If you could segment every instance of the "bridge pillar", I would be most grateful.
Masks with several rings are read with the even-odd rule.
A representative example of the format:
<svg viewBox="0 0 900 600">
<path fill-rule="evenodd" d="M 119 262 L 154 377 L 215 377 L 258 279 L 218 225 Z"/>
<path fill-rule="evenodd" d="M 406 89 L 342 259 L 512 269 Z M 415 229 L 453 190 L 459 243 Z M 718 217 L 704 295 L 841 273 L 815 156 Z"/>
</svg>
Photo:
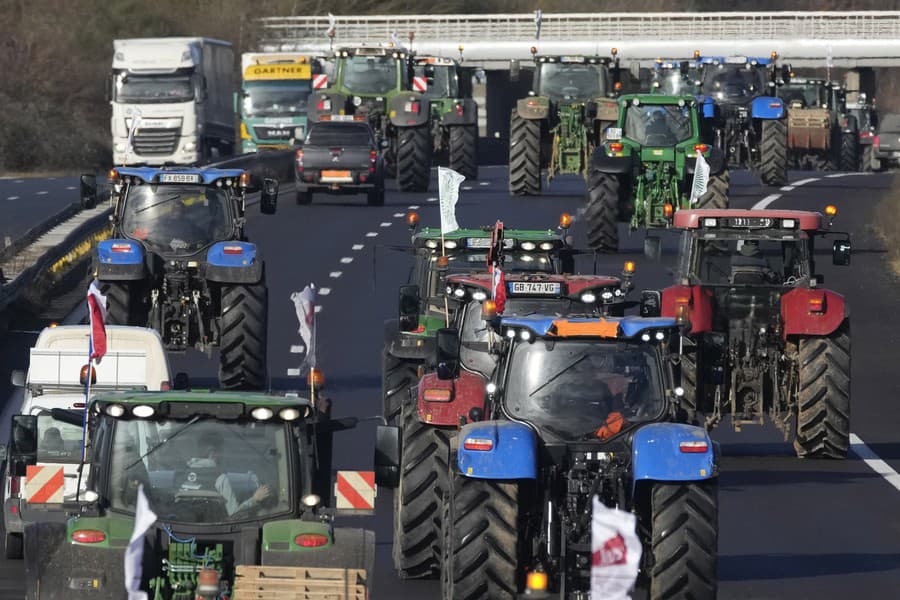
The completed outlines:
<svg viewBox="0 0 900 600">
<path fill-rule="evenodd" d="M 859 92 L 864 92 L 870 99 L 876 96 L 876 71 L 871 67 L 858 67 L 847 71 L 844 75 L 844 81 L 848 91 L 847 96 L 847 100 L 848 104 L 856 104 Z"/>
<path fill-rule="evenodd" d="M 486 130 L 481 141 L 480 153 L 483 164 L 506 164 L 508 157 L 509 124 L 511 111 L 515 106 L 518 99 L 526 96 L 531 87 L 532 77 L 531 71 L 524 68 L 521 71 L 519 81 L 515 82 L 510 81 L 509 72 L 505 70 L 486 70 L 486 97 L 485 105 L 479 108 L 486 113 Z"/>
</svg>

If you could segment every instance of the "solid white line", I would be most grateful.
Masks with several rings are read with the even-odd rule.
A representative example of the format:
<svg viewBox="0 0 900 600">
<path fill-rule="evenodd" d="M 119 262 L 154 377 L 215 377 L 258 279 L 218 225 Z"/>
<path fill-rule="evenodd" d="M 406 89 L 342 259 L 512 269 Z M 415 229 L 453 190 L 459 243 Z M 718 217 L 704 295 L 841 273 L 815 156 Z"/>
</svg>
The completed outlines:
<svg viewBox="0 0 900 600">
<path fill-rule="evenodd" d="M 298 368 L 291 368 L 286 371 L 288 377 L 299 377 L 300 375 L 300 369 Z"/>
<path fill-rule="evenodd" d="M 340 271 L 334 271 L 329 273 L 329 277 L 332 278 L 339 278 L 342 274 L 342 272 Z"/>
<path fill-rule="evenodd" d="M 405 213 L 394 213 L 393 216 L 395 218 L 401 218 L 405 217 Z"/>
<path fill-rule="evenodd" d="M 807 178 L 809 179 L 804 179 L 790 184 L 794 187 L 798 187 L 809 183 L 815 182 L 820 180 L 820 178 Z"/>
<path fill-rule="evenodd" d="M 332 290 L 328 287 L 322 287 L 317 290 L 317 295 L 326 296 L 330 294 Z"/>
<path fill-rule="evenodd" d="M 781 189 L 779 190 L 785 192 L 791 191 L 795 188 L 794 187 L 790 185 L 779 188 Z"/>
<path fill-rule="evenodd" d="M 384 228 L 389 227 L 393 224 L 390 222 L 383 222 L 379 225 Z"/>
<path fill-rule="evenodd" d="M 352 250 L 357 251 L 361 250 L 365 247 L 364 246 L 363 244 L 355 244 L 352 246 Z"/>
<path fill-rule="evenodd" d="M 342 257 L 340 260 L 341 263 L 346 264 L 352 263 L 354 259 L 352 258 L 354 257 Z"/>
<path fill-rule="evenodd" d="M 368 232 L 367 234 L 366 232 L 366 237 L 368 237 L 372 238 L 377 237 L 378 233 L 376 232 Z"/>
<path fill-rule="evenodd" d="M 46 191 L 39 191 L 35 193 L 37 194 L 35 195 L 45 195 L 49 193 Z"/>
<path fill-rule="evenodd" d="M 761 210 L 766 208 L 772 203 L 781 197 L 781 194 L 773 194 L 768 196 L 767 196 L 752 206 L 751 210 Z"/>
<path fill-rule="evenodd" d="M 850 450 L 877 474 L 881 476 L 889 483 L 900 492 L 900 474 L 892 468 L 873 451 L 868 447 L 860 437 L 853 433 L 850 433 Z"/>
<path fill-rule="evenodd" d="M 412 205 L 408 206 L 408 209 L 412 210 L 416 210 L 420 208 L 420 206 L 418 205 Z"/>
<path fill-rule="evenodd" d="M 301 345 L 292 345 L 290 349 L 290 353 L 300 354 L 305 352 L 305 347 Z"/>
</svg>

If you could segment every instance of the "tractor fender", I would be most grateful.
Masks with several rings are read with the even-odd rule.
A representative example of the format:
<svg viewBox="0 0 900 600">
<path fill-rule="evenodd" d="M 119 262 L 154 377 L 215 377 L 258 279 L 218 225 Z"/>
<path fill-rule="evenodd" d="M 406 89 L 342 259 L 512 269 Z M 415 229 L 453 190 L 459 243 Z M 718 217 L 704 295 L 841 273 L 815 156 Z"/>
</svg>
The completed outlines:
<svg viewBox="0 0 900 600">
<path fill-rule="evenodd" d="M 710 175 L 717 175 L 723 172 L 727 167 L 727 162 L 724 153 L 717 147 L 711 145 L 705 159 L 710 168 Z M 686 158 L 685 165 L 687 173 L 692 175 L 695 172 L 696 158 Z"/>
<path fill-rule="evenodd" d="M 549 99 L 545 97 L 535 96 L 531 96 L 517 100 L 516 108 L 518 117 L 529 120 L 539 120 L 548 119 L 550 107 Z"/>
<path fill-rule="evenodd" d="M 413 127 L 424 125 L 429 121 L 430 115 L 429 103 L 421 93 L 405 91 L 389 99 L 388 104 L 390 123 L 398 128 Z M 407 110 L 407 106 L 417 102 L 418 104 L 418 111 Z"/>
<path fill-rule="evenodd" d="M 694 481 L 715 478 L 718 474 L 718 449 L 704 428 L 690 425 L 674 423 L 652 423 L 639 428 L 634 434 L 632 444 L 632 453 L 634 481 L 648 480 L 665 481 Z"/>
<path fill-rule="evenodd" d="M 477 123 L 478 113 L 478 105 L 473 99 L 469 98 L 457 100 L 451 104 L 449 109 L 442 113 L 442 121 L 444 126 L 473 125 Z"/>
<path fill-rule="evenodd" d="M 421 325 L 417 331 L 400 332 L 398 319 L 386 320 L 384 326 L 384 347 L 387 353 L 397 358 L 424 361 L 434 353 L 434 336 L 423 335 L 425 329 Z"/>
<path fill-rule="evenodd" d="M 848 315 L 846 304 L 843 296 L 831 290 L 804 288 L 796 288 L 782 295 L 781 300 L 782 335 L 785 337 L 791 335 L 827 335 L 835 331 Z M 821 303 L 822 312 L 811 312 L 810 308 L 814 305 L 817 309 Z"/>
<path fill-rule="evenodd" d="M 212 282 L 250 284 L 261 281 L 264 271 L 264 262 L 258 259 L 256 245 L 248 242 L 234 241 L 214 243 L 208 251 L 204 275 L 207 280 Z"/>
<path fill-rule="evenodd" d="M 96 277 L 101 280 L 120 281 L 131 281 L 144 279 L 147 273 L 144 248 L 139 242 L 123 239 L 111 239 L 100 241 L 97 248 Z"/>
<path fill-rule="evenodd" d="M 341 111 L 346 109 L 347 101 L 347 96 L 343 94 L 333 92 L 326 89 L 318 91 L 310 94 L 307 106 L 307 118 L 309 123 L 314 123 L 320 121 L 322 115 L 334 115 L 341 114 Z M 326 104 L 330 101 L 330 108 L 320 110 L 319 105 L 320 101 Z"/>
<path fill-rule="evenodd" d="M 782 99 L 775 97 L 760 96 L 752 100 L 751 107 L 751 117 L 755 119 L 762 119 L 766 120 L 781 119 L 785 117 L 785 106 Z"/>
<path fill-rule="evenodd" d="M 590 170 L 595 170 L 603 173 L 618 174 L 629 174 L 632 172 L 633 160 L 632 156 L 626 156 L 620 157 L 612 156 L 608 156 L 604 145 L 600 145 L 595 148 L 592 155 L 590 163 Z"/>
<path fill-rule="evenodd" d="M 537 436 L 532 428 L 522 423 L 507 421 L 484 421 L 468 424 L 462 427 L 458 436 L 459 444 L 457 463 L 459 470 L 464 476 L 483 479 L 537 479 Z M 467 442 L 471 442 L 470 448 L 466 448 Z M 483 449 L 475 449 L 476 444 Z"/>
<path fill-rule="evenodd" d="M 374 564 L 374 531 L 359 528 L 335 527 L 323 522 L 298 519 L 268 521 L 262 525 L 261 564 L 267 566 L 323 568 L 366 569 L 371 580 Z M 321 535 L 329 538 L 329 543 L 319 547 L 309 548 L 297 546 L 293 539 L 304 533 Z"/>
<path fill-rule="evenodd" d="M 461 416 L 468 420 L 470 412 L 473 408 L 479 408 L 484 413 L 486 402 L 485 390 L 486 382 L 481 376 L 461 368 L 457 377 L 451 380 L 440 380 L 435 372 L 426 373 L 420 380 L 417 390 L 417 409 L 419 420 L 423 423 L 438 426 L 459 426 Z M 431 390 L 449 390 L 449 400 L 443 401 L 426 400 L 427 392 Z"/>
<path fill-rule="evenodd" d="M 696 334 L 707 332 L 712 330 L 714 296 L 712 290 L 699 286 L 674 285 L 662 290 L 661 309 L 661 317 L 677 318 L 676 311 L 677 304 L 687 299 L 688 303 L 688 316 L 690 323 L 687 333 Z"/>
</svg>

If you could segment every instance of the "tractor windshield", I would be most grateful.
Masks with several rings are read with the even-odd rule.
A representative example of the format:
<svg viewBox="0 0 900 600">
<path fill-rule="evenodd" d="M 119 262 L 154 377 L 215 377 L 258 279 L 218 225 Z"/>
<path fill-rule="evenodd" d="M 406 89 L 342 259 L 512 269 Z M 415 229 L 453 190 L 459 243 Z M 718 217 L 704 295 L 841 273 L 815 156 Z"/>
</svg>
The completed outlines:
<svg viewBox="0 0 900 600">
<path fill-rule="evenodd" d="M 552 100 L 585 100 L 593 98 L 606 96 L 605 65 L 582 63 L 540 62 L 539 67 L 537 95 L 548 97 Z"/>
<path fill-rule="evenodd" d="M 364 56 L 356 55 L 343 59 L 342 74 L 344 86 L 351 92 L 359 94 L 383 94 L 398 88 L 398 73 L 401 63 L 399 59 L 389 56 Z"/>
<path fill-rule="evenodd" d="M 762 67 L 718 65 L 719 66 L 709 66 L 705 69 L 702 87 L 702 93 L 711 96 L 716 100 L 742 103 L 751 99 L 765 94 L 768 90 L 767 71 Z"/>
<path fill-rule="evenodd" d="M 293 80 L 291 81 L 254 82 L 246 82 L 243 101 L 243 114 L 247 117 L 266 117 L 297 116 L 306 114 L 307 102 L 311 89 L 310 81 Z"/>
<path fill-rule="evenodd" d="M 218 187 L 194 185 L 144 184 L 129 187 L 122 216 L 122 227 L 127 237 L 140 241 L 151 251 L 166 255 L 191 255 L 215 242 L 232 239 L 234 226 L 231 210 L 230 191 Z"/>
<path fill-rule="evenodd" d="M 111 508 L 130 513 L 134 511 L 138 484 L 143 486 L 152 508 L 162 521 L 206 524 L 252 520 L 289 512 L 291 508 L 290 491 L 293 487 L 288 428 L 284 423 L 223 421 L 211 418 L 196 418 L 189 420 L 142 420 L 116 421 L 111 449 L 108 497 Z"/>
<path fill-rule="evenodd" d="M 790 106 L 798 106 L 802 108 L 812 108 L 827 107 L 828 103 L 828 97 L 827 90 L 823 85 L 817 84 L 805 84 L 796 83 L 783 85 L 779 91 L 779 96 Z"/>
<path fill-rule="evenodd" d="M 698 92 L 698 79 L 699 75 L 693 68 L 687 75 L 683 75 L 679 69 L 672 68 L 670 69 L 662 69 L 657 72 L 654 81 L 659 84 L 655 91 L 657 93 L 667 95 L 683 95 L 687 94 L 694 95 Z"/>
<path fill-rule="evenodd" d="M 627 108 L 625 116 L 623 135 L 627 138 L 645 146 L 669 147 L 691 138 L 693 129 L 692 109 L 687 106 L 648 104 L 631 105 Z"/>
<path fill-rule="evenodd" d="M 507 374 L 504 397 L 505 409 L 512 418 L 526 421 L 564 441 L 606 439 L 634 424 L 656 419 L 665 408 L 659 361 L 654 346 L 647 344 L 600 342 L 593 340 L 560 340 L 540 339 L 533 342 L 519 342 L 513 347 Z"/>
<path fill-rule="evenodd" d="M 694 257 L 689 269 L 692 281 L 709 286 L 721 286 L 725 287 L 744 286 L 758 287 L 763 286 L 777 287 L 790 286 L 807 281 L 810 275 L 809 264 L 809 239 L 800 237 L 784 239 L 736 232 L 727 236 L 710 239 L 694 238 L 695 250 L 690 254 Z"/>
<path fill-rule="evenodd" d="M 420 77 L 426 77 L 427 81 L 427 89 L 424 95 L 429 98 L 459 98 L 458 82 L 455 70 L 452 66 L 448 65 L 418 64 L 415 68 L 415 76 Z"/>
</svg>

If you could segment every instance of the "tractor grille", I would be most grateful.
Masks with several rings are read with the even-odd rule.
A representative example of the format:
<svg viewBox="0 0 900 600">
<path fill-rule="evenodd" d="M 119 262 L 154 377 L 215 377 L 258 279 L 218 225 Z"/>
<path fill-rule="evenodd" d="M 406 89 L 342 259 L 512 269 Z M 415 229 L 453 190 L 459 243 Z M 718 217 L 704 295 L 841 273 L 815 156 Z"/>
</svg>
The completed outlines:
<svg viewBox="0 0 900 600">
<path fill-rule="evenodd" d="M 134 137 L 133 144 L 134 150 L 137 155 L 150 156 L 171 155 L 176 151 L 180 130 L 179 128 L 168 128 L 166 129 L 138 129 Z"/>
<path fill-rule="evenodd" d="M 276 127 L 265 127 L 259 126 L 254 128 L 254 132 L 257 138 L 261 140 L 288 140 L 293 137 L 295 129 L 294 126 L 280 128 Z"/>
</svg>

